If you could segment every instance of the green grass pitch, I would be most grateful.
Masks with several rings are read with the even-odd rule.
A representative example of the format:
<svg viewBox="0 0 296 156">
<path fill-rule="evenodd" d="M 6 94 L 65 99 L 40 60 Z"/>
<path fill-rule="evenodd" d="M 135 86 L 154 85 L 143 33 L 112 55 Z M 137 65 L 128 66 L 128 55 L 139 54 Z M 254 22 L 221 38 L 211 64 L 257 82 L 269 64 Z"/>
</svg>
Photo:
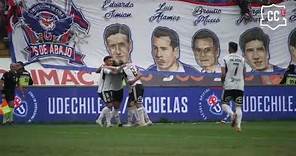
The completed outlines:
<svg viewBox="0 0 296 156">
<path fill-rule="evenodd" d="M 208 156 L 212 155 L 223 156 L 296 156 L 296 121 L 283 121 L 265 122 L 267 121 L 253 122 L 243 122 L 243 131 L 240 133 L 235 132 L 229 125 L 222 125 L 211 122 L 189 123 L 168 123 L 156 124 L 150 127 L 134 128 L 120 128 L 116 127 L 110 128 L 102 128 L 94 124 L 31 124 L 4 126 L 0 126 L 0 155 L 3 156 L 117 156 Z"/>
</svg>

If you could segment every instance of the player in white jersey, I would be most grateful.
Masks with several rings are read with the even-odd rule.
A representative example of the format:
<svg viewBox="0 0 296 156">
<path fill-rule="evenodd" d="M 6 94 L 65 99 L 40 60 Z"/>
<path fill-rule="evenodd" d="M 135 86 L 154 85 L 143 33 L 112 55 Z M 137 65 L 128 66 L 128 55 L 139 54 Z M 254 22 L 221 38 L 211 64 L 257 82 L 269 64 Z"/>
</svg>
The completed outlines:
<svg viewBox="0 0 296 156">
<path fill-rule="evenodd" d="M 117 123 L 120 127 L 121 123 L 119 115 L 119 109 L 123 96 L 123 83 L 122 85 L 123 75 L 119 72 L 123 69 L 119 67 L 115 68 L 117 67 L 112 68 L 113 64 L 113 60 L 111 56 L 107 56 L 103 59 L 105 64 L 100 67 L 96 72 L 100 72 L 100 77 L 98 91 L 99 92 L 101 97 L 105 103 L 106 105 L 103 109 L 100 115 L 96 121 L 96 123 L 100 124 L 102 127 L 102 120 L 105 116 L 106 117 L 107 127 L 111 127 L 111 120 L 113 116 L 117 122 Z M 111 113 L 112 107 L 114 107 L 114 109 Z"/>
<path fill-rule="evenodd" d="M 127 63 L 123 69 L 124 70 L 125 78 L 129 88 L 128 110 L 128 122 L 126 126 L 128 127 L 132 125 L 133 117 L 135 114 L 136 120 L 138 125 L 141 126 L 151 125 L 152 123 L 143 105 L 143 100 L 144 88 L 142 83 L 140 79 L 142 75 L 141 74 L 136 66 L 131 63 Z"/>
<path fill-rule="evenodd" d="M 224 89 L 222 97 L 222 109 L 231 116 L 232 123 L 231 125 L 239 132 L 241 131 L 242 111 L 241 107 L 243 103 L 244 87 L 245 62 L 244 58 L 241 55 L 237 54 L 237 47 L 238 47 L 237 43 L 233 42 L 229 42 L 229 54 L 223 57 L 223 62 L 221 66 L 222 76 L 221 75 L 221 80 L 224 86 Z M 235 111 L 234 113 L 229 105 L 229 103 L 231 100 L 235 102 Z"/>
</svg>

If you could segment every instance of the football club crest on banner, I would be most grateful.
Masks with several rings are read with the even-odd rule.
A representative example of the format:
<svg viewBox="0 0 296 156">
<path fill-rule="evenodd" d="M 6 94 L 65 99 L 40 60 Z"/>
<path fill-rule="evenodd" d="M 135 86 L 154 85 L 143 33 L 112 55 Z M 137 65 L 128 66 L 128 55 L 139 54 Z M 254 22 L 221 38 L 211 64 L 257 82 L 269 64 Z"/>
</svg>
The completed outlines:
<svg viewBox="0 0 296 156">
<path fill-rule="evenodd" d="M 85 64 L 83 60 L 85 56 L 80 50 L 79 47 L 80 41 L 85 38 L 89 31 L 90 26 L 88 21 L 86 20 L 81 11 L 76 8 L 72 2 L 67 12 L 63 10 L 59 7 L 51 3 L 42 3 L 38 3 L 23 11 L 22 16 L 21 27 L 24 33 L 25 39 L 26 39 L 27 47 L 24 49 L 27 54 L 27 58 L 29 62 L 34 60 L 54 58 L 61 59 L 67 61 L 71 65 L 83 65 Z"/>
<path fill-rule="evenodd" d="M 221 95 L 220 94 L 219 96 L 217 91 L 213 89 L 207 88 L 202 93 L 199 98 L 198 107 L 200 114 L 204 120 L 207 120 L 216 118 L 226 121 L 229 117 L 222 109 Z M 230 106 L 232 107 L 232 103 Z"/>
<path fill-rule="evenodd" d="M 35 118 L 37 114 L 38 108 L 38 103 L 36 98 L 34 94 L 30 91 L 28 92 L 27 92 L 25 97 L 23 96 L 16 95 L 15 97 L 14 104 L 14 114 L 17 118 L 18 121 L 30 122 L 34 121 Z"/>
</svg>

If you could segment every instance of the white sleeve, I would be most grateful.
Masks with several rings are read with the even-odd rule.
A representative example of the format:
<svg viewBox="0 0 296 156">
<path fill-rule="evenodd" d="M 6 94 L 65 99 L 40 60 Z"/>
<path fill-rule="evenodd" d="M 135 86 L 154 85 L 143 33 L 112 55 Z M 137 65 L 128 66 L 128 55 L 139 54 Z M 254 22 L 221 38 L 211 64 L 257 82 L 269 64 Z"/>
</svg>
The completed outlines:
<svg viewBox="0 0 296 156">
<path fill-rule="evenodd" d="M 102 82 L 103 84 L 102 80 L 103 82 L 102 77 L 103 73 L 100 72 L 98 78 L 98 82 L 97 80 L 98 84 L 97 92 L 100 93 L 102 92 Z"/>
<path fill-rule="evenodd" d="M 103 73 L 108 74 L 110 74 L 112 71 L 111 70 L 106 68 L 102 68 Z"/>
</svg>

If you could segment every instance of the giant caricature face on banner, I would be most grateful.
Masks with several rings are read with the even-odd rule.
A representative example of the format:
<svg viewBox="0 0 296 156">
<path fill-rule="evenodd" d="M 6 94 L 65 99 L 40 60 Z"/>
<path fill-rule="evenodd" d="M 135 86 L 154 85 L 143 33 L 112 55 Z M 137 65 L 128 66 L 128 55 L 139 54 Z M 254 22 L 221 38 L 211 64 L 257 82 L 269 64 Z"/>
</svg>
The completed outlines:
<svg viewBox="0 0 296 156">
<path fill-rule="evenodd" d="M 196 62 L 202 69 L 201 70 L 202 72 L 211 73 L 221 72 L 218 63 L 218 59 L 220 52 L 219 44 L 219 40 L 215 33 L 207 29 L 201 29 L 194 34 L 192 41 L 192 48 Z"/>
<path fill-rule="evenodd" d="M 176 31 L 167 27 L 164 27 L 160 26 L 155 28 L 152 34 L 151 41 L 151 51 L 155 64 L 150 66 L 147 70 L 150 71 L 155 71 L 176 72 L 180 72 L 193 73 L 197 72 L 197 70 L 191 66 L 182 62 L 179 60 L 180 56 L 180 48 L 179 37 Z"/>
<path fill-rule="evenodd" d="M 152 35 L 152 55 L 159 71 L 177 71 L 179 67 L 178 60 L 180 52 L 179 45 L 179 41 L 177 33 L 171 29 L 162 27 L 157 27 L 154 31 Z"/>
<path fill-rule="evenodd" d="M 269 50 L 269 44 L 270 40 L 268 35 L 264 33 L 262 29 L 258 27 L 254 27 L 245 31 L 240 37 L 240 46 L 245 58 L 246 58 L 246 62 L 249 64 L 252 69 L 252 71 L 269 72 L 279 71 L 283 69 L 269 63 L 269 57 L 270 59 Z"/>
<path fill-rule="evenodd" d="M 117 24 L 112 24 L 108 26 L 105 28 L 104 37 L 105 45 L 109 54 L 116 60 L 126 63 L 130 61 L 130 55 L 132 50 L 132 46 L 131 33 L 129 28 L 127 25 L 123 24 L 115 23 Z"/>
</svg>

